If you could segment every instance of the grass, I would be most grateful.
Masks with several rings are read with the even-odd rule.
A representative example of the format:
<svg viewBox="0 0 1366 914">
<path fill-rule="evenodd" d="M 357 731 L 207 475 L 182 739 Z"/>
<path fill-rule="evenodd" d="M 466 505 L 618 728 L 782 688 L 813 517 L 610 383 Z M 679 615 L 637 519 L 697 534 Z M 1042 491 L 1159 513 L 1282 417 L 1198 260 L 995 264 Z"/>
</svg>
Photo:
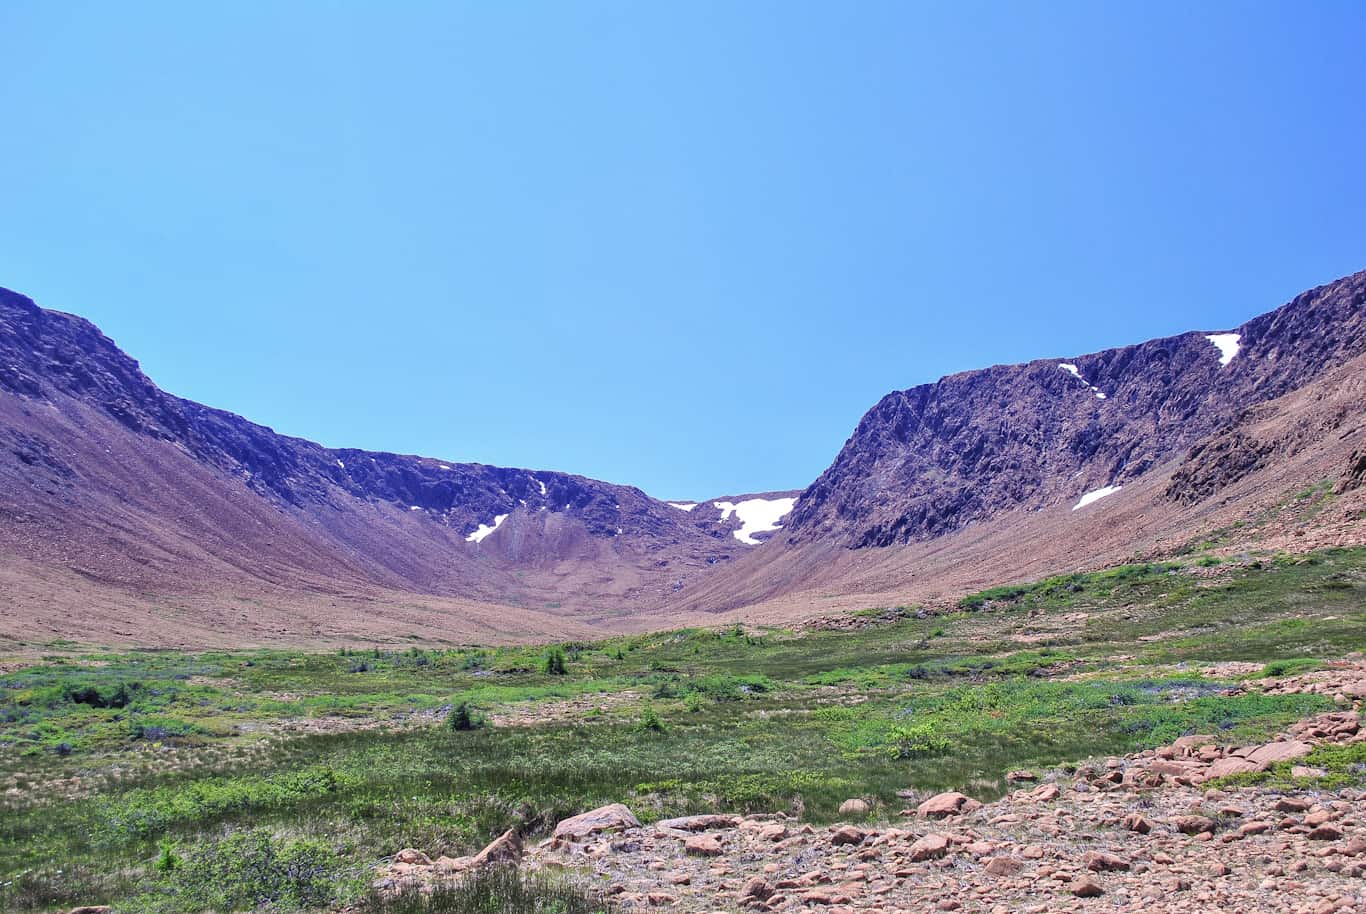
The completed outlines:
<svg viewBox="0 0 1366 914">
<path fill-rule="evenodd" d="M 524 896 L 469 885 L 387 902 L 366 895 L 365 886 L 382 857 L 406 846 L 453 856 L 472 852 L 508 827 L 535 838 L 563 817 L 609 802 L 625 802 L 645 821 L 691 812 L 787 810 L 817 823 L 835 820 L 840 802 L 856 795 L 899 809 L 898 791 L 962 789 L 985 800 L 1004 791 L 1004 773 L 1159 745 L 1188 732 L 1213 732 L 1230 741 L 1257 740 L 1331 704 L 1322 695 L 1269 696 L 1234 686 L 1304 672 L 1366 644 L 1366 550 L 1330 550 L 1307 557 L 1138 565 L 986 590 L 949 611 L 873 609 L 853 631 L 690 629 L 580 643 L 503 648 L 457 647 L 400 650 L 82 653 L 68 647 L 0 677 L 0 911 L 36 911 L 99 901 L 132 912 L 248 909 L 315 910 L 350 902 L 375 911 L 501 911 L 490 898 Z M 526 886 L 525 910 L 606 910 L 569 886 Z M 1323 755 L 1328 785 L 1358 777 L 1366 761 Z M 1200 669 L 1219 660 L 1255 661 L 1260 671 L 1226 676 Z"/>
<path fill-rule="evenodd" d="M 603 896 L 584 889 L 562 878 L 558 879 L 541 874 L 524 873 L 514 868 L 497 868 L 477 872 L 427 893 L 411 890 L 393 896 L 371 893 L 361 907 L 362 914 L 615 914 L 616 907 Z"/>
</svg>

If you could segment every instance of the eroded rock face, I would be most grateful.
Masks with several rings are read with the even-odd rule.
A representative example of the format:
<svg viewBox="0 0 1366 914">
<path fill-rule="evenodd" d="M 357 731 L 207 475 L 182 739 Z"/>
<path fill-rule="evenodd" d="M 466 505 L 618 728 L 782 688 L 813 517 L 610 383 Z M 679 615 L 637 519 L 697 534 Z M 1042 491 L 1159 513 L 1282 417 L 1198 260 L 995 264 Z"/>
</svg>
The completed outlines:
<svg viewBox="0 0 1366 914">
<path fill-rule="evenodd" d="M 1354 452 L 1342 477 L 1337 486 L 1337 491 L 1341 493 L 1360 488 L 1366 484 L 1366 448 Z"/>
<path fill-rule="evenodd" d="M 787 523 L 787 536 L 798 543 L 830 539 L 849 547 L 877 547 L 934 537 L 1018 507 L 1050 507 L 1075 502 L 1082 492 L 1123 483 L 1209 439 L 1251 406 L 1280 397 L 1366 350 L 1366 272 L 1303 293 L 1287 305 L 1237 327 L 1240 350 L 1225 366 L 1219 349 L 1200 331 L 1104 352 L 966 372 L 888 395 L 864 416 L 831 467 L 803 493 Z M 1197 501 L 1258 467 L 1267 457 L 1267 446 L 1245 435 L 1211 443 L 1168 496 L 1183 503 Z"/>
</svg>

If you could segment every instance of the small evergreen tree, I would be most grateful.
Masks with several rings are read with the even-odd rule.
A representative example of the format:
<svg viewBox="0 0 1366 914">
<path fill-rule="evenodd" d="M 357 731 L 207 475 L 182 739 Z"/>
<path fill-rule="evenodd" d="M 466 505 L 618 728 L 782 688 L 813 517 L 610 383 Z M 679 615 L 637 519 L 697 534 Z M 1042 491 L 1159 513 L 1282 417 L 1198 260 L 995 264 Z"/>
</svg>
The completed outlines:
<svg viewBox="0 0 1366 914">
<path fill-rule="evenodd" d="M 482 722 L 471 710 L 467 702 L 461 702 L 450 711 L 446 719 L 446 727 L 452 731 L 470 731 L 478 728 Z"/>
<path fill-rule="evenodd" d="M 641 719 L 638 727 L 641 731 L 646 732 L 662 733 L 666 731 L 666 727 L 652 706 L 646 705 L 643 710 Z"/>
<path fill-rule="evenodd" d="M 565 655 L 563 650 L 559 646 L 554 646 L 547 651 L 544 664 L 544 670 L 547 674 L 554 675 L 565 675 L 567 672 Z"/>
</svg>

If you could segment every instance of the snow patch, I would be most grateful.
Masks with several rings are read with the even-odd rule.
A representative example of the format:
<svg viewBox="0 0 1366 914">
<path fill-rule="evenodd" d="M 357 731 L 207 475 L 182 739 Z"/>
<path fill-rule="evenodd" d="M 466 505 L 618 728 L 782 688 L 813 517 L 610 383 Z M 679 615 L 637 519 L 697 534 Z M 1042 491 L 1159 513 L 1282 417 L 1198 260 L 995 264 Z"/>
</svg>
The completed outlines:
<svg viewBox="0 0 1366 914">
<path fill-rule="evenodd" d="M 423 510 L 421 506 L 416 505 L 412 505 L 409 509 L 411 511 L 419 511 Z"/>
<path fill-rule="evenodd" d="M 438 466 L 441 470 L 448 471 L 452 471 L 452 466 L 442 464 Z"/>
<path fill-rule="evenodd" d="M 753 498 L 734 503 L 726 501 L 717 501 L 712 504 L 722 511 L 721 522 L 728 520 L 733 512 L 741 523 L 741 527 L 733 532 L 736 539 L 747 545 L 757 545 L 761 542 L 754 538 L 754 534 L 775 530 L 781 527 L 779 521 L 791 511 L 797 499 L 793 497 L 775 499 Z"/>
<path fill-rule="evenodd" d="M 1102 400 L 1107 399 L 1107 395 L 1097 387 L 1089 383 L 1081 374 L 1076 364 L 1072 363 L 1059 363 L 1058 368 L 1066 371 L 1078 380 L 1087 385 L 1097 398 Z"/>
<path fill-rule="evenodd" d="M 336 459 L 336 463 L 340 468 L 345 469 L 346 467 L 345 463 L 340 459 Z"/>
<path fill-rule="evenodd" d="M 544 482 L 539 479 L 533 477 L 539 486 L 541 496 L 545 497 L 547 494 L 547 488 Z"/>
<path fill-rule="evenodd" d="M 1208 341 L 1218 348 L 1221 354 L 1219 361 L 1221 367 L 1227 366 L 1240 351 L 1240 333 L 1224 333 L 1222 334 L 1212 334 L 1205 337 Z"/>
<path fill-rule="evenodd" d="M 688 513 L 698 506 L 697 503 L 683 503 L 665 502 L 669 506 Z"/>
<path fill-rule="evenodd" d="M 477 529 L 466 537 L 467 542 L 481 543 L 488 536 L 498 529 L 510 514 L 502 514 L 496 516 L 492 525 L 480 524 Z"/>
<path fill-rule="evenodd" d="M 1075 511 L 1088 505 L 1100 499 L 1119 491 L 1123 486 L 1107 486 L 1083 494 L 1077 504 L 1073 506 L 1072 510 Z"/>
</svg>

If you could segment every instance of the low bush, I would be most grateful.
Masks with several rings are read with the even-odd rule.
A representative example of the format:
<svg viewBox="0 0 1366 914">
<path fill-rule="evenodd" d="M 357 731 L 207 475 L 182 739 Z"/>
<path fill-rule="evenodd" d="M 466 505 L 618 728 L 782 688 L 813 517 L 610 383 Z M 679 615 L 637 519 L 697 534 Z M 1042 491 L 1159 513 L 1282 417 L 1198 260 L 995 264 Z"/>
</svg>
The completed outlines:
<svg viewBox="0 0 1366 914">
<path fill-rule="evenodd" d="M 341 862 L 331 847 L 313 839 L 282 839 L 261 828 L 235 832 L 215 842 L 195 846 L 181 858 L 169 857 L 165 847 L 159 860 L 176 859 L 175 863 L 163 869 L 164 890 L 176 910 L 190 911 L 209 910 L 228 911 L 253 910 L 267 906 L 277 910 L 295 910 L 315 908 L 332 904 L 347 881 Z"/>
</svg>

